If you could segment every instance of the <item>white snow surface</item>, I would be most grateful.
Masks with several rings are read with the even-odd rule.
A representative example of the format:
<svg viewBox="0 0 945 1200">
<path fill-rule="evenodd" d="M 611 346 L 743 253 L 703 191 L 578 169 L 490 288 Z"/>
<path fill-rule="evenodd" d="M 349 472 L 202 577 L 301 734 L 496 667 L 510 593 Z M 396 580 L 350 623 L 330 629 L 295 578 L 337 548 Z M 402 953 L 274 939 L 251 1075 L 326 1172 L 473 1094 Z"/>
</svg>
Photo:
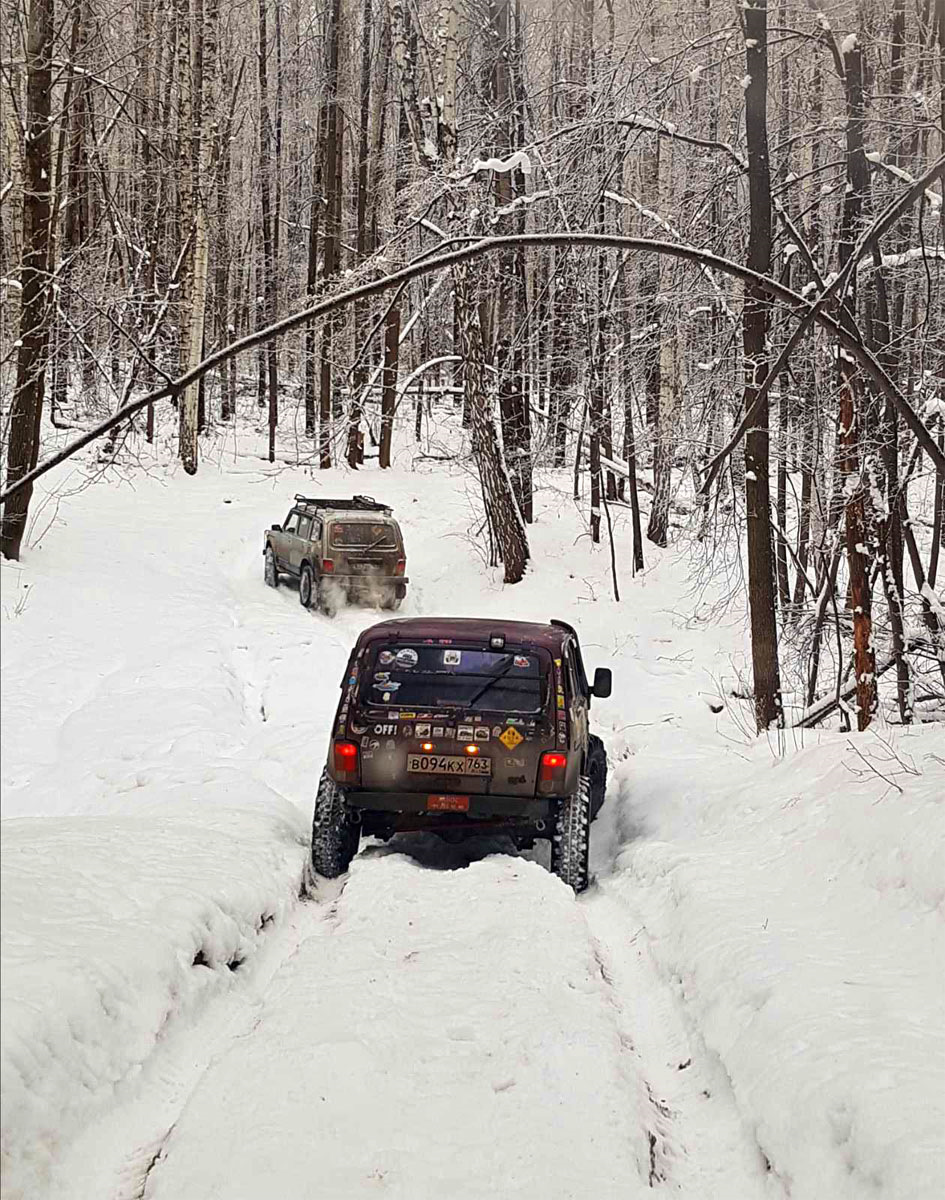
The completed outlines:
<svg viewBox="0 0 945 1200">
<path fill-rule="evenodd" d="M 631 577 L 626 510 L 613 506 L 623 602 L 613 602 L 608 548 L 590 546 L 564 476 L 541 479 L 529 576 L 512 589 L 473 550 L 473 483 L 457 469 L 273 474 L 239 447 L 189 480 L 158 467 L 132 485 L 111 479 L 53 502 L 38 488 L 30 546 L 20 564 L 2 564 L 2 1161 L 4 1198 L 186 1200 L 298 1197 L 637 1197 L 662 1192 L 696 1200 L 933 1200 L 945 1184 L 945 834 L 945 769 L 940 726 L 846 735 L 825 731 L 754 740 L 728 682 L 745 669 L 746 623 L 694 589 L 692 561 L 647 545 L 647 571 Z M 614 697 L 593 707 L 611 761 L 609 795 L 592 837 L 593 886 L 578 900 L 545 870 L 543 850 L 520 856 L 499 841 L 450 848 L 422 837 L 366 844 L 346 878 L 297 900 L 311 800 L 350 642 L 379 613 L 345 608 L 334 621 L 300 609 L 294 589 L 262 585 L 262 528 L 285 515 L 294 491 L 371 492 L 391 502 L 405 529 L 411 590 L 403 611 L 574 620 L 590 664 L 614 667 Z M 78 480 L 64 468 L 52 476 L 59 489 Z"/>
</svg>

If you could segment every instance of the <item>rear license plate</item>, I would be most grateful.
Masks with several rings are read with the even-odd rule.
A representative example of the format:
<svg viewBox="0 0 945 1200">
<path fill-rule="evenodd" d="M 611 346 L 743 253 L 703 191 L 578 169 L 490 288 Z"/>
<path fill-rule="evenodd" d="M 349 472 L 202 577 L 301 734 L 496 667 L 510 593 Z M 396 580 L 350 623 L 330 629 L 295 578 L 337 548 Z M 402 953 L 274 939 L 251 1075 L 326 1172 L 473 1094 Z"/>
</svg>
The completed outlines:
<svg viewBox="0 0 945 1200">
<path fill-rule="evenodd" d="M 428 795 L 427 810 L 432 811 L 463 812 L 468 811 L 470 797 L 466 795 Z"/>
<path fill-rule="evenodd" d="M 492 761 L 488 757 L 467 757 L 409 753 L 407 757 L 407 770 L 411 773 L 436 774 L 452 774 L 472 776 L 491 776 Z"/>
</svg>

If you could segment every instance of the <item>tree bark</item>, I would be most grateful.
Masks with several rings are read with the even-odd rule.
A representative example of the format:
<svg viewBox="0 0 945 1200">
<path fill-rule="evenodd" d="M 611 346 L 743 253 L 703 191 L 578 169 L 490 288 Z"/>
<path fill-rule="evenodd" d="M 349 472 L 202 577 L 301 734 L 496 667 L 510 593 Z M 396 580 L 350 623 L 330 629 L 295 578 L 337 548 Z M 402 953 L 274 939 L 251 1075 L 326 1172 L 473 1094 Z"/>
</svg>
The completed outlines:
<svg viewBox="0 0 945 1200">
<path fill-rule="evenodd" d="M 855 380 L 844 378 L 841 385 L 839 446 L 840 452 L 839 470 L 845 493 L 844 522 L 849 580 L 849 607 L 852 611 L 858 730 L 863 732 L 869 726 L 877 706 L 877 689 L 873 643 L 869 559 L 870 534 L 868 525 L 862 444 L 863 423 Z M 856 43 L 844 53 L 847 112 L 846 135 L 847 148 L 846 165 L 847 183 L 844 200 L 840 239 L 840 269 L 847 265 L 861 229 L 863 204 L 868 178 L 863 142 L 863 106 L 862 51 Z M 844 311 L 852 326 L 855 301 L 851 300 Z"/>
<path fill-rule="evenodd" d="M 53 177 L 51 151 L 52 60 L 54 39 L 54 0 L 30 0 L 26 34 L 27 109 L 24 144 L 23 245 L 20 278 L 22 289 L 15 389 L 10 414 L 6 485 L 14 484 L 37 464 L 47 364 L 51 301 L 49 279 L 50 221 Z M 29 483 L 5 506 L 0 537 L 0 549 L 6 559 L 19 559 L 33 486 Z"/>
<path fill-rule="evenodd" d="M 748 554 L 748 577 L 755 711 L 758 732 L 783 722 L 775 608 L 775 575 L 772 542 L 769 467 L 768 398 L 746 436 L 744 456 Z M 755 0 L 744 8 L 747 81 L 745 92 L 750 212 L 748 267 L 761 274 L 767 274 L 771 264 L 771 187 L 767 130 L 767 0 Z M 744 409 L 750 408 L 767 374 L 768 301 L 763 292 L 751 282 L 746 287 L 743 327 L 746 384 L 744 392 Z"/>
<path fill-rule="evenodd" d="M 276 309 L 276 269 L 274 219 L 272 196 L 273 185 L 271 160 L 272 156 L 272 132 L 268 93 L 268 42 L 266 0 L 258 0 L 258 57 L 260 184 L 264 318 L 266 325 L 274 322 Z M 265 391 L 268 398 L 268 423 L 269 435 L 268 460 L 275 463 L 275 450 L 278 421 L 278 372 L 277 343 L 273 340 L 265 345 Z"/>
</svg>

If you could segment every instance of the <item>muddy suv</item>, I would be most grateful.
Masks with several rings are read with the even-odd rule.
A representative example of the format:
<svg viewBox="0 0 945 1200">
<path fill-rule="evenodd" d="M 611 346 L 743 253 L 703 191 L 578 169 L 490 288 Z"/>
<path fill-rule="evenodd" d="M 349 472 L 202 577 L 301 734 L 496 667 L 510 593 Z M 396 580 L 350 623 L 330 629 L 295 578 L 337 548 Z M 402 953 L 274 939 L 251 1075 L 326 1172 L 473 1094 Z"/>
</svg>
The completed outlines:
<svg viewBox="0 0 945 1200">
<path fill-rule="evenodd" d="M 316 796 L 312 838 L 312 868 L 329 879 L 346 871 L 363 834 L 387 838 L 400 831 L 432 831 L 451 841 L 482 832 L 507 833 L 523 848 L 539 837 L 551 840 L 551 870 L 578 892 L 587 887 L 589 826 L 604 802 L 607 762 L 602 741 L 589 730 L 591 698 L 610 696 L 611 671 L 599 667 L 588 684 L 576 630 L 559 620 L 548 624 L 473 619 L 419 618 L 383 621 L 361 633 L 346 668 L 328 756 Z"/>
<path fill-rule="evenodd" d="M 277 587 L 283 574 L 298 580 L 300 602 L 304 608 L 316 607 L 331 617 L 346 599 L 364 599 L 386 609 L 398 609 L 405 595 L 408 581 L 402 532 L 389 507 L 367 496 L 357 495 L 350 499 L 309 498 L 298 494 L 283 524 L 274 524 L 266 531 L 264 540 L 265 580 L 270 587 Z"/>
</svg>

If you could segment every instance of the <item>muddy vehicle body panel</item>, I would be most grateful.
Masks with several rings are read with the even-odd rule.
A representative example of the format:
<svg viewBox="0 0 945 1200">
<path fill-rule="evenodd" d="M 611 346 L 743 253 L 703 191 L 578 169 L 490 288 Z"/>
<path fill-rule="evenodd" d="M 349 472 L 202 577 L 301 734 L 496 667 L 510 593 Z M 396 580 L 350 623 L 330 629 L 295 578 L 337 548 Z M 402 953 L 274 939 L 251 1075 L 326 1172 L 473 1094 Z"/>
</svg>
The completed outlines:
<svg viewBox="0 0 945 1200">
<path fill-rule="evenodd" d="M 327 770 L 364 832 L 384 835 L 409 829 L 474 833 L 493 829 L 523 836 L 549 836 L 559 802 L 576 791 L 585 770 L 590 737 L 588 711 L 594 689 L 588 685 L 576 632 L 565 624 L 438 618 L 384 621 L 363 632 L 350 656 L 335 721 Z M 599 694 L 609 694 L 609 671 L 601 681 Z"/>
<path fill-rule="evenodd" d="M 362 495 L 349 499 L 308 498 L 298 495 L 284 522 L 265 531 L 263 554 L 272 553 L 276 575 L 283 573 L 299 579 L 301 585 L 306 571 L 310 573 L 314 600 L 327 592 L 336 599 L 365 599 L 395 608 L 406 594 L 409 581 L 406 575 L 406 557 L 401 530 L 389 507 Z"/>
</svg>

